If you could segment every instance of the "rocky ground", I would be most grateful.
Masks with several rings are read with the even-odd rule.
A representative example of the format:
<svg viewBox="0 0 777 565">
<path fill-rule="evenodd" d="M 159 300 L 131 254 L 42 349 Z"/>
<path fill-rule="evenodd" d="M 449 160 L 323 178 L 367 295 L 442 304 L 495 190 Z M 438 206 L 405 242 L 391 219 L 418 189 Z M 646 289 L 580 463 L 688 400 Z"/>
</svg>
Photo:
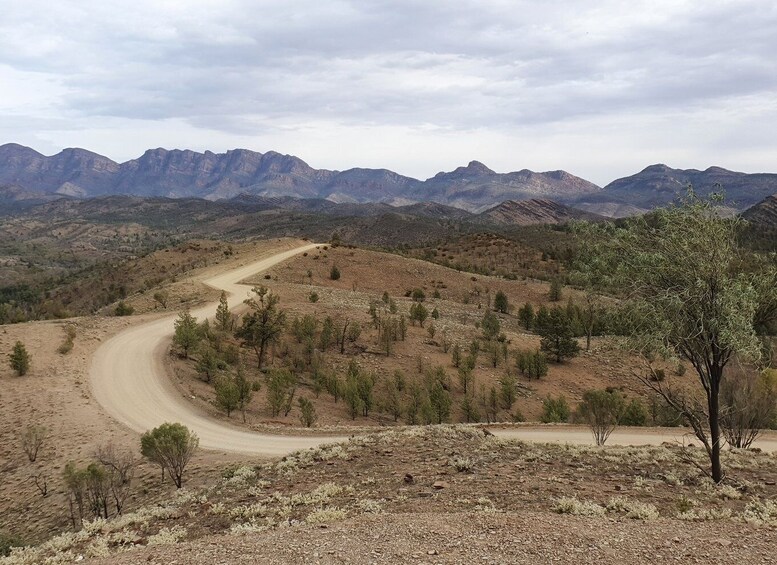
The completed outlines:
<svg viewBox="0 0 777 565">
<path fill-rule="evenodd" d="M 53 564 L 94 557 L 96 563 L 399 563 L 533 563 L 537 562 L 590 563 L 676 562 L 723 563 L 737 559 L 745 563 L 773 563 L 777 531 L 777 468 L 775 456 L 754 452 L 726 453 L 724 464 L 729 474 L 725 485 L 715 486 L 684 458 L 688 456 L 703 464 L 701 450 L 682 451 L 678 446 L 597 448 L 576 446 L 527 444 L 502 440 L 471 427 L 443 426 L 383 432 L 354 438 L 345 443 L 299 452 L 274 463 L 225 467 L 217 484 L 204 489 L 184 489 L 168 502 L 105 522 L 88 523 L 80 533 L 67 535 L 12 557 L 6 563 L 36 563 L 50 557 Z"/>
</svg>

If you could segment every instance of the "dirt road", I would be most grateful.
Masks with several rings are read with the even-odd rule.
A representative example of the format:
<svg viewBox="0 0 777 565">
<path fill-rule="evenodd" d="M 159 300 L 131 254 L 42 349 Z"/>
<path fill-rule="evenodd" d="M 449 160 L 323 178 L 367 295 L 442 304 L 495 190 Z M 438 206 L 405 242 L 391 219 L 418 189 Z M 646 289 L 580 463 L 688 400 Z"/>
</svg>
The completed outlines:
<svg viewBox="0 0 777 565">
<path fill-rule="evenodd" d="M 276 435 L 248 431 L 212 419 L 183 398 L 165 375 L 164 361 L 170 337 L 173 333 L 175 316 L 171 316 L 132 327 L 116 335 L 101 346 L 95 354 L 90 371 L 91 390 L 97 400 L 113 418 L 137 432 L 142 433 L 165 422 L 181 422 L 198 434 L 203 449 L 269 456 L 284 455 L 296 450 L 345 439 L 341 437 L 323 437 Z M 252 275 L 267 269 L 302 252 L 315 248 L 314 243 L 276 254 L 208 279 L 204 284 L 226 291 L 233 305 L 239 305 L 250 293 L 250 287 L 237 283 Z M 501 437 L 542 442 L 565 442 L 575 444 L 593 444 L 590 431 L 580 426 L 532 426 L 498 429 L 493 431 Z M 608 445 L 656 445 L 666 441 L 682 440 L 685 431 L 681 429 L 639 429 L 617 430 L 608 441 Z M 755 444 L 765 451 L 777 451 L 777 436 L 771 433 Z M 214 316 L 216 304 L 212 303 L 191 312 L 199 319 Z"/>
<path fill-rule="evenodd" d="M 130 328 L 116 335 L 101 346 L 94 356 L 90 372 L 91 390 L 97 400 L 113 418 L 139 433 L 143 433 L 165 422 L 181 422 L 200 437 L 200 446 L 205 449 L 271 456 L 277 456 L 342 438 L 274 435 L 246 431 L 215 420 L 202 413 L 180 395 L 164 374 L 164 356 L 174 328 L 175 315 Z M 240 280 L 269 268 L 297 254 L 315 248 L 314 243 L 277 254 L 216 276 L 204 282 L 209 286 L 227 291 L 232 305 L 239 305 L 250 293 L 250 287 L 238 284 Z M 191 312 L 199 319 L 214 316 L 216 304 L 212 303 Z"/>
<path fill-rule="evenodd" d="M 564 425 L 522 425 L 514 427 L 496 428 L 489 428 L 498 437 L 526 441 L 567 443 L 577 445 L 594 445 L 592 433 L 586 426 Z M 656 428 L 620 427 L 615 430 L 607 441 L 607 445 L 635 446 L 646 445 L 659 445 L 664 442 L 686 444 L 692 443 L 697 446 L 701 446 L 701 442 L 693 436 L 689 428 Z M 777 432 L 769 431 L 763 433 L 752 446 L 767 452 L 777 452 Z"/>
</svg>

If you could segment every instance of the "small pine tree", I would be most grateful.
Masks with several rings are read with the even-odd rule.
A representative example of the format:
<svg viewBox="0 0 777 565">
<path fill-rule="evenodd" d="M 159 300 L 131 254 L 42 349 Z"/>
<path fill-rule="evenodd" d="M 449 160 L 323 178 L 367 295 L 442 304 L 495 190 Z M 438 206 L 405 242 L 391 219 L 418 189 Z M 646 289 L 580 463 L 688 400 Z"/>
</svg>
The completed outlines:
<svg viewBox="0 0 777 565">
<path fill-rule="evenodd" d="M 515 403 L 517 394 L 517 385 L 515 376 L 510 373 L 506 373 L 503 377 L 499 379 L 500 389 L 500 398 L 502 406 L 505 410 L 511 410 L 514 403 Z"/>
<path fill-rule="evenodd" d="M 425 321 L 428 317 L 429 313 L 427 308 L 422 304 L 419 301 L 410 306 L 410 316 L 411 322 L 418 321 L 420 326 L 423 327 Z"/>
<path fill-rule="evenodd" d="M 246 422 L 246 409 L 251 399 L 254 389 L 259 390 L 259 383 L 257 382 L 252 383 L 246 378 L 242 367 L 239 367 L 234 381 L 238 392 L 238 408 L 241 410 L 243 422 Z"/>
<path fill-rule="evenodd" d="M 541 305 L 537 311 L 534 321 L 533 326 L 538 332 L 548 324 L 550 315 L 550 310 L 545 305 Z"/>
<path fill-rule="evenodd" d="M 459 344 L 455 344 L 452 350 L 452 364 L 454 368 L 458 368 L 461 366 L 462 356 L 461 348 Z"/>
<path fill-rule="evenodd" d="M 549 300 L 553 302 L 557 302 L 561 300 L 563 295 L 563 287 L 560 278 L 555 278 L 551 281 L 551 285 L 549 291 Z"/>
<path fill-rule="evenodd" d="M 216 402 L 219 407 L 226 412 L 228 418 L 231 414 L 238 407 L 240 402 L 240 391 L 237 386 L 234 379 L 228 376 L 222 376 L 216 380 L 215 386 L 216 398 Z"/>
<path fill-rule="evenodd" d="M 569 420 L 570 412 L 569 406 L 564 396 L 560 396 L 557 398 L 553 398 L 549 395 L 543 402 L 543 413 L 540 420 L 544 423 L 557 423 L 566 422 Z"/>
<path fill-rule="evenodd" d="M 518 311 L 518 317 L 521 324 L 527 331 L 531 330 L 534 325 L 535 319 L 535 313 L 532 304 L 527 302 Z"/>
<path fill-rule="evenodd" d="M 188 359 L 189 354 L 201 340 L 202 336 L 201 329 L 197 322 L 197 318 L 193 317 L 187 308 L 180 313 L 174 324 L 175 332 L 173 338 L 173 343 L 183 351 L 183 356 Z"/>
<path fill-rule="evenodd" d="M 220 297 L 219 304 L 216 311 L 215 318 L 217 328 L 223 331 L 228 331 L 231 329 L 232 321 L 232 317 L 229 308 L 226 292 L 222 290 Z"/>
<path fill-rule="evenodd" d="M 494 298 L 493 306 L 494 310 L 498 312 L 503 314 L 507 314 L 509 310 L 509 302 L 507 297 L 505 293 L 500 290 L 496 294 Z"/>
<path fill-rule="evenodd" d="M 460 406 L 465 422 L 469 423 L 474 422 L 480 422 L 480 414 L 477 408 L 477 405 L 472 394 L 466 394 L 461 402 Z"/>
<path fill-rule="evenodd" d="M 18 376 L 23 376 L 28 372 L 30 363 L 30 356 L 25 346 L 21 341 L 17 341 L 14 346 L 12 352 L 9 356 L 10 366 L 16 372 Z"/>
<path fill-rule="evenodd" d="M 483 337 L 487 340 L 492 340 L 497 337 L 501 330 L 501 324 L 497 315 L 488 309 L 481 320 L 480 326 L 483 333 Z"/>
<path fill-rule="evenodd" d="M 439 380 L 435 380 L 434 384 L 429 392 L 429 401 L 431 406 L 432 414 L 435 423 L 441 424 L 449 419 L 450 415 L 451 403 L 452 403 L 450 394 L 443 386 Z"/>
<path fill-rule="evenodd" d="M 578 343 L 574 338 L 570 320 L 563 309 L 556 307 L 551 310 L 548 318 L 548 322 L 542 327 L 538 328 L 538 332 L 541 337 L 541 349 L 549 354 L 557 363 L 561 363 L 565 358 L 570 358 L 576 356 L 579 352 L 580 348 Z"/>
<path fill-rule="evenodd" d="M 331 269 L 330 270 L 330 279 L 334 281 L 339 280 L 341 275 L 339 268 L 335 265 L 332 265 Z"/>
<path fill-rule="evenodd" d="M 314 426 L 317 420 L 317 414 L 312 401 L 304 397 L 298 398 L 298 403 L 300 410 L 300 421 L 302 425 L 308 428 Z"/>
</svg>

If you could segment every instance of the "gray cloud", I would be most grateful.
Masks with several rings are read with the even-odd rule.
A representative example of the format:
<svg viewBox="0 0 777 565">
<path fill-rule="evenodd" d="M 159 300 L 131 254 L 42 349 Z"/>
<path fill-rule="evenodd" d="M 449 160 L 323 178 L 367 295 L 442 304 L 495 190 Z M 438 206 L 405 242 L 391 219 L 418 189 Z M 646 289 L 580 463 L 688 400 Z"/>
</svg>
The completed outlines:
<svg viewBox="0 0 777 565">
<path fill-rule="evenodd" d="M 173 120 L 188 125 L 193 145 L 205 145 L 212 132 L 243 142 L 258 137 L 268 143 L 278 131 L 290 146 L 308 147 L 302 137 L 312 123 L 341 133 L 347 128 L 423 132 L 431 144 L 452 132 L 478 133 L 474 149 L 498 137 L 513 139 L 528 132 L 556 140 L 561 155 L 574 152 L 563 140 L 587 135 L 608 136 L 613 146 L 622 145 L 625 132 L 612 129 L 611 123 L 631 121 L 649 126 L 686 128 L 699 123 L 721 121 L 720 136 L 774 117 L 777 88 L 776 37 L 777 9 L 768 1 L 686 3 L 670 1 L 564 1 L 549 3 L 504 0 L 447 2 L 432 0 L 297 2 L 235 0 L 174 2 L 64 2 L 0 0 L 0 80 L 3 67 L 15 73 L 37 73 L 55 84 L 48 102 L 11 110 L 1 104 L 3 112 L 28 117 L 47 142 L 69 144 L 67 131 L 94 130 L 116 121 L 158 124 L 161 132 Z M 645 150 L 621 157 L 628 163 L 660 149 L 645 135 Z M 668 144 L 664 161 L 687 154 L 687 148 Z M 358 160 L 359 142 L 343 149 Z M 600 165 L 590 165 L 591 175 L 608 176 Z M 725 144 L 716 143 L 712 156 L 725 153 Z M 160 145 L 159 139 L 137 140 L 144 146 Z M 0 129 L 12 141 L 14 126 Z M 696 154 L 705 156 L 702 142 Z"/>
</svg>

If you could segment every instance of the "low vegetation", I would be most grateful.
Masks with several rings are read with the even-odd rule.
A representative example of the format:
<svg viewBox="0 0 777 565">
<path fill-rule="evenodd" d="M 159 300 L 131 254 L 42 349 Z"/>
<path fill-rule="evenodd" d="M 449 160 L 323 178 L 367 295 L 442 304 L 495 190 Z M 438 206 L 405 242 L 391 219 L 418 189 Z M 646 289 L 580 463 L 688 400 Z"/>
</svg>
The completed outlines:
<svg viewBox="0 0 777 565">
<path fill-rule="evenodd" d="M 202 489 L 182 489 L 164 503 L 106 519 L 86 520 L 80 532 L 64 534 L 36 547 L 12 550 L 8 564 L 40 562 L 53 557 L 64 562 L 77 556 L 104 557 L 153 545 L 174 544 L 220 534 L 230 535 L 259 534 L 284 527 L 290 537 L 305 524 L 334 524 L 368 514 L 433 514 L 452 518 L 467 513 L 499 514 L 505 520 L 512 514 L 572 514 L 591 520 L 673 521 L 675 530 L 681 531 L 688 520 L 725 524 L 728 532 L 740 531 L 744 528 L 763 528 L 763 536 L 777 523 L 777 508 L 770 499 L 769 481 L 775 478 L 774 456 L 739 451 L 723 454 L 727 467 L 737 471 L 737 484 L 716 485 L 686 462 L 687 451 L 675 446 L 639 447 L 597 447 L 531 444 L 503 440 L 471 427 L 443 426 L 388 431 L 355 437 L 346 442 L 293 453 L 279 461 L 225 467 L 219 480 Z M 702 448 L 689 451 L 696 461 L 706 457 Z M 486 496 L 490 492 L 509 492 L 512 496 Z M 441 466 L 440 454 L 447 454 Z M 395 454 L 403 453 L 401 463 Z"/>
</svg>

